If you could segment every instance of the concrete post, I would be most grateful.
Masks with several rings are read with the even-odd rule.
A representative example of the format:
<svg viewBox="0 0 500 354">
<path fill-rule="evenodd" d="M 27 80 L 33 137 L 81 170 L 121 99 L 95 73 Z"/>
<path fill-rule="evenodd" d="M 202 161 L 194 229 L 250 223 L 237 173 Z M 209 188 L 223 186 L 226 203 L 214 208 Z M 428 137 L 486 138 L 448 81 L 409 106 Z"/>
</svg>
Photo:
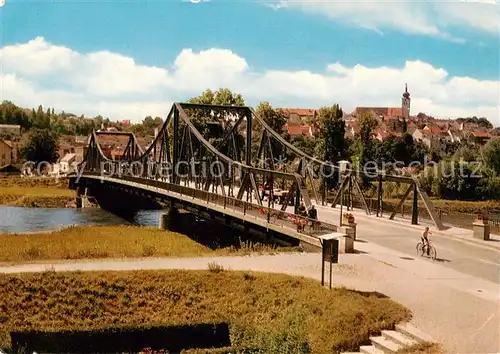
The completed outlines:
<svg viewBox="0 0 500 354">
<path fill-rule="evenodd" d="M 487 241 L 490 239 L 490 226 L 488 222 L 488 220 L 475 220 L 473 224 L 473 237 L 479 239 Z"/>
<path fill-rule="evenodd" d="M 344 253 L 354 253 L 354 244 L 355 232 L 353 228 L 344 226 L 339 228 L 339 232 L 348 235 L 340 240 L 340 247 L 344 249 Z"/>
<path fill-rule="evenodd" d="M 348 223 L 349 228 L 353 229 L 353 241 L 356 241 L 357 233 L 357 224 L 355 223 Z"/>
</svg>

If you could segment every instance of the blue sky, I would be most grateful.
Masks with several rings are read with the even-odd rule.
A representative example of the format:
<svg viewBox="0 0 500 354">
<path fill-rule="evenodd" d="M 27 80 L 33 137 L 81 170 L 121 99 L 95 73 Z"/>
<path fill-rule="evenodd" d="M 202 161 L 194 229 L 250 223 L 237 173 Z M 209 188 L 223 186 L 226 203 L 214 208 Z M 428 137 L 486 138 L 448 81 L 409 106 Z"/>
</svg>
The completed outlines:
<svg viewBox="0 0 500 354">
<path fill-rule="evenodd" d="M 378 91 L 378 86 L 390 84 L 371 74 L 366 75 L 364 87 L 356 87 L 356 102 L 347 100 L 345 106 L 388 104 L 393 101 L 397 107 L 405 81 L 409 81 L 410 93 L 413 86 L 422 100 L 420 109 L 436 109 L 442 116 L 447 106 L 453 106 L 453 92 L 448 92 L 445 87 L 434 95 L 425 91 L 439 79 L 425 78 L 430 73 L 425 70 L 410 71 L 404 69 L 406 61 L 424 63 L 434 68 L 433 75 L 441 68 L 448 74 L 440 83 L 445 86 L 456 77 L 468 77 L 478 82 L 485 81 L 487 87 L 498 87 L 500 59 L 498 24 L 500 20 L 498 5 L 478 4 L 446 4 L 451 10 L 443 9 L 442 4 L 413 4 L 402 2 L 379 5 L 375 10 L 360 8 L 361 3 L 351 5 L 304 1 L 276 9 L 262 1 L 217 1 L 195 4 L 181 1 L 127 2 L 112 1 L 98 2 L 65 0 L 60 2 L 7 0 L 1 9 L 3 60 L 10 54 L 6 49 L 29 43 L 39 36 L 52 48 L 67 48 L 80 55 L 105 51 L 121 57 L 133 58 L 135 65 L 163 68 L 171 73 L 174 62 L 183 49 L 191 49 L 196 54 L 210 49 L 227 50 L 246 62 L 245 68 L 236 68 L 236 74 L 245 76 L 244 81 L 256 75 L 265 76 L 270 72 L 277 71 L 291 75 L 304 70 L 313 76 L 326 74 L 328 64 L 337 63 L 353 71 L 357 64 L 372 69 L 386 67 L 402 70 L 401 80 L 383 88 L 380 98 L 376 93 L 360 93 L 358 89 Z M 72 84 L 50 87 L 51 77 L 23 73 L 24 69 L 17 68 L 10 64 L 4 66 L 4 75 L 11 74 L 31 84 L 36 96 L 61 109 L 70 110 L 81 109 L 84 114 L 96 114 L 95 107 L 91 109 L 68 100 L 69 107 L 62 107 L 64 102 L 45 92 L 65 89 Z M 299 92 L 284 92 L 282 87 L 268 95 L 264 86 L 260 98 L 258 86 L 248 92 L 250 105 L 264 99 L 279 105 L 305 106 L 329 104 L 327 97 L 336 93 L 334 87 L 312 98 Z M 172 88 L 157 87 L 154 96 L 157 101 L 179 100 L 195 93 L 195 87 L 172 93 Z M 469 108 L 472 115 L 498 108 L 498 91 L 484 102 L 475 97 Z M 105 110 L 113 102 L 120 103 L 120 97 L 107 98 L 95 97 L 95 104 Z M 215 77 L 206 83 L 214 88 L 232 82 Z M 230 58 L 220 57 L 211 64 L 218 68 L 227 66 Z M 139 115 L 154 102 L 145 103 L 146 107 L 135 109 Z M 35 52 L 29 51 L 35 64 L 40 64 Z M 109 115 L 119 115 L 119 111 L 109 108 Z M 321 81 L 316 86 L 330 85 L 334 83 Z M 75 89 L 61 95 L 82 93 Z M 307 77 L 305 86 L 314 84 Z M 434 23 L 442 23 L 443 27 L 435 27 Z M 456 107 L 448 115 L 457 114 Z M 426 105 L 424 100 L 431 100 L 432 104 Z M 12 90 L 3 91 L 4 96 Z M 235 84 L 234 90 L 242 85 Z"/>
</svg>

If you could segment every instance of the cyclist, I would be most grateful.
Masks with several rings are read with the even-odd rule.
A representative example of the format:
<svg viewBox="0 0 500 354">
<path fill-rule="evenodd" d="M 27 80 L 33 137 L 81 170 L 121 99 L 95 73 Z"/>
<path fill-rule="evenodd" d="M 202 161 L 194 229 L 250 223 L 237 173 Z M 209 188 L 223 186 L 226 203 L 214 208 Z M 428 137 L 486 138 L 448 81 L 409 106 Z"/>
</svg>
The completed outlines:
<svg viewBox="0 0 500 354">
<path fill-rule="evenodd" d="M 429 257 L 430 253 L 430 246 L 428 238 L 429 233 L 430 234 L 432 234 L 432 232 L 430 232 L 429 227 L 426 227 L 425 230 L 422 235 L 421 239 L 422 243 L 427 250 L 427 254 Z"/>
</svg>

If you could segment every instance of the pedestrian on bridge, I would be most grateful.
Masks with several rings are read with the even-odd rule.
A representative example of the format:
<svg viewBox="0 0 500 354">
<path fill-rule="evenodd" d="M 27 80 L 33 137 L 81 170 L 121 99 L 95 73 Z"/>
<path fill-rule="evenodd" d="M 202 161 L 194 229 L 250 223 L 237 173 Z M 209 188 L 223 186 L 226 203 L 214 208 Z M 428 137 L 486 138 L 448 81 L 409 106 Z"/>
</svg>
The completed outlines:
<svg viewBox="0 0 500 354">
<path fill-rule="evenodd" d="M 311 224 L 311 227 L 312 231 L 315 231 L 317 223 L 317 209 L 316 209 L 313 204 L 309 209 L 308 212 L 308 217 Z"/>
</svg>

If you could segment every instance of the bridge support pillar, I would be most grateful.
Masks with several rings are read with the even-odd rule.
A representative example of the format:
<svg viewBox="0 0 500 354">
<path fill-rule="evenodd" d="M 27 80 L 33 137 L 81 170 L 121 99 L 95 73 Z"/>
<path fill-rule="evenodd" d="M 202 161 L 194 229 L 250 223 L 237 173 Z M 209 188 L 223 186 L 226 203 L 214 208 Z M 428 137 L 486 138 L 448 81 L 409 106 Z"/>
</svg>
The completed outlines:
<svg viewBox="0 0 500 354">
<path fill-rule="evenodd" d="M 76 208 L 86 208 L 96 206 L 97 204 L 95 200 L 90 194 L 90 189 L 85 187 L 77 187 L 77 194 L 75 200 Z"/>
<path fill-rule="evenodd" d="M 88 189 L 81 186 L 78 186 L 76 189 L 76 196 L 75 200 L 76 208 L 83 208 L 84 206 L 84 200 L 87 190 Z"/>
<path fill-rule="evenodd" d="M 161 214 L 160 216 L 159 225 L 159 229 L 163 230 L 167 230 L 174 231 L 176 228 L 177 223 L 179 219 L 179 213 L 178 209 L 174 208 L 169 208 L 166 212 Z"/>
</svg>

